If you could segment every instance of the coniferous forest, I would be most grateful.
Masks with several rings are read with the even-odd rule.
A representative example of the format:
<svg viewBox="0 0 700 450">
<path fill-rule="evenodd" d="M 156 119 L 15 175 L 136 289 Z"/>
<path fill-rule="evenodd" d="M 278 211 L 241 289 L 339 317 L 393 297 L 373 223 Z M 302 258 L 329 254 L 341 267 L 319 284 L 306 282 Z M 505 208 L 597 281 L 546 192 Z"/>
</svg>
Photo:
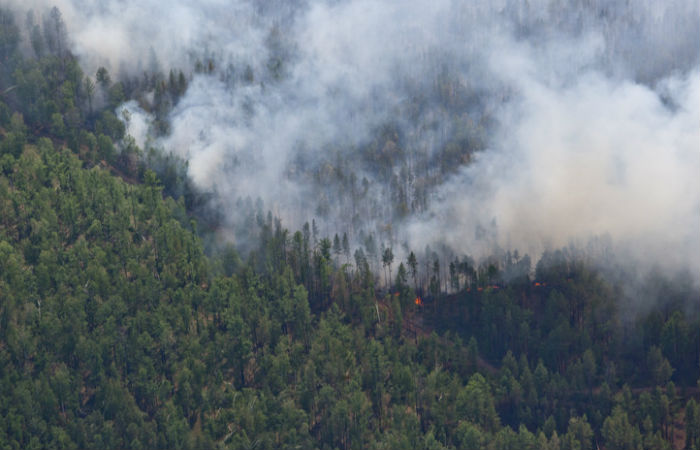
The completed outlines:
<svg viewBox="0 0 700 450">
<path fill-rule="evenodd" d="M 119 106 L 133 101 L 152 118 L 149 133 L 156 139 L 174 135 L 178 109 L 198 80 L 219 74 L 216 54 L 194 60 L 190 68 L 144 69 L 132 76 L 101 66 L 89 74 L 71 47 L 72 32 L 57 7 L 24 15 L 0 3 L 0 449 L 107 448 L 531 449 L 535 450 L 700 449 L 700 310 L 698 276 L 692 264 L 673 271 L 658 266 L 637 274 L 611 256 L 604 263 L 577 245 L 553 246 L 534 256 L 500 244 L 473 256 L 445 245 L 414 247 L 385 225 L 386 216 L 398 223 L 429 209 L 436 188 L 489 150 L 489 134 L 497 128 L 478 88 L 461 84 L 448 69 L 437 73 L 430 87 L 412 86 L 410 92 L 430 90 L 426 98 L 410 94 L 396 113 L 412 124 L 389 122 L 375 126 L 365 142 L 326 148 L 324 157 L 311 163 L 307 148 L 294 160 L 290 180 L 308 179 L 318 196 L 304 200 L 302 221 L 287 221 L 282 210 L 254 197 L 242 196 L 227 206 L 220 200 L 228 191 L 199 185 L 186 158 L 133 137 L 134 120 Z M 273 89 L 294 65 L 273 52 L 263 65 L 240 69 L 239 89 Z M 453 119 L 433 153 L 411 149 L 412 134 L 404 131 L 429 126 L 421 107 L 441 112 L 430 120 Z M 265 40 L 271 49 L 285 46 L 274 32 Z"/>
</svg>

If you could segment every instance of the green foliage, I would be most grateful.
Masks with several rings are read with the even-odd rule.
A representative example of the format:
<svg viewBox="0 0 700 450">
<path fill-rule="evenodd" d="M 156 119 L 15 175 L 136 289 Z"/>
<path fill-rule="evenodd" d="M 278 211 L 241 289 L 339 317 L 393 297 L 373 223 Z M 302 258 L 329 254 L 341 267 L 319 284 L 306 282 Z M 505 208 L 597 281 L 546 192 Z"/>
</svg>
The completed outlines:
<svg viewBox="0 0 700 450">
<path fill-rule="evenodd" d="M 491 394 L 490 388 L 482 375 L 477 373 L 471 377 L 466 387 L 461 390 L 457 396 L 456 406 L 456 410 L 459 416 L 482 427 L 488 431 L 493 431 L 497 429 L 499 425 L 499 419 L 495 410 L 493 398 Z"/>
<path fill-rule="evenodd" d="M 0 10 L 0 61 L 4 64 L 9 58 L 13 56 L 20 41 L 20 31 L 14 22 L 14 18 L 11 12 L 2 8 Z"/>
<path fill-rule="evenodd" d="M 632 425 L 629 421 L 628 414 L 619 407 L 615 407 L 611 416 L 605 419 L 602 431 L 602 435 L 609 447 L 622 450 L 635 449 L 639 447 L 641 443 L 641 435 L 638 428 Z"/>
<path fill-rule="evenodd" d="M 686 441 L 685 443 L 686 449 L 696 449 L 700 448 L 700 409 L 695 399 L 691 398 L 686 405 L 685 412 L 685 421 Z"/>
<path fill-rule="evenodd" d="M 137 148 L 113 110 L 122 101 L 152 90 L 153 102 L 143 101 L 162 131 L 167 131 L 167 113 L 188 88 L 183 72 L 149 76 L 139 84 L 113 78 L 101 67 L 91 81 L 67 50 L 64 24 L 57 8 L 42 25 L 29 16 L 27 35 L 36 57 L 17 54 L 21 36 L 11 14 L 0 7 L 0 80 L 7 89 L 0 97 L 0 448 L 419 448 L 514 449 L 669 448 L 681 416 L 685 418 L 686 448 L 700 448 L 700 412 L 689 386 L 697 379 L 698 312 L 667 301 L 623 322 L 617 301 L 621 288 L 603 278 L 566 249 L 544 253 L 531 281 L 530 258 L 508 253 L 476 261 L 466 255 L 446 262 L 429 249 L 421 260 L 408 248 L 406 261 L 399 261 L 377 234 L 364 234 L 353 254 L 347 232 L 324 238 L 314 222 L 292 233 L 252 201 L 239 203 L 237 211 L 249 226 L 245 250 L 229 245 L 203 247 L 197 228 L 217 230 L 217 217 L 203 215 L 205 200 L 189 183 L 185 161 Z M 404 178 L 408 151 L 395 129 L 388 126 L 361 153 L 370 170 L 382 171 L 396 163 Z M 480 146 L 473 125 L 465 124 L 436 157 L 446 173 Z M 419 182 L 410 195 L 391 170 L 387 172 L 398 215 L 424 207 L 428 184 Z M 363 202 L 370 183 L 343 176 L 345 161 L 316 176 L 352 193 L 353 208 Z M 457 108 L 448 77 L 436 82 L 444 108 Z M 103 165 L 129 179 L 129 184 L 105 172 Z M 281 74 L 279 61 L 271 60 L 270 70 Z M 141 157 L 153 168 L 145 171 Z M 417 157 L 416 167 L 428 164 Z"/>
</svg>

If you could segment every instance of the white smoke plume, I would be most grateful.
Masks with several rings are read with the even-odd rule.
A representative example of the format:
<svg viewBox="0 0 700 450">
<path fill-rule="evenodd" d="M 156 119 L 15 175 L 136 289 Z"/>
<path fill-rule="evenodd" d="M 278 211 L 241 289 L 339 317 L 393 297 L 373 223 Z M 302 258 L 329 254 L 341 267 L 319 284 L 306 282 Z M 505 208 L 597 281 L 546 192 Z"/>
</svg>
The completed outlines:
<svg viewBox="0 0 700 450">
<path fill-rule="evenodd" d="M 237 199 L 258 196 L 292 229 L 315 216 L 328 232 L 376 231 L 382 240 L 414 249 L 444 244 L 460 253 L 487 254 L 493 247 L 521 249 L 535 256 L 544 249 L 575 243 L 582 245 L 602 235 L 632 259 L 700 272 L 700 5 L 695 1 L 573 1 L 553 0 L 476 2 L 411 0 L 400 2 L 362 0 L 277 2 L 207 0 L 202 2 L 139 0 L 108 2 L 31 0 L 14 6 L 42 11 L 56 3 L 67 22 L 75 51 L 90 74 L 102 64 L 115 73 L 137 74 L 145 70 L 179 68 L 189 72 L 196 61 L 215 61 L 211 73 L 192 73 L 188 90 L 170 115 L 171 133 L 154 141 L 156 146 L 188 159 L 190 176 L 201 189 L 213 191 L 234 227 Z M 453 142 L 479 143 L 475 152 L 437 168 Z M 150 120 L 133 104 L 129 106 L 141 146 L 148 140 L 142 129 Z M 364 149 L 376 145 L 372 154 L 390 170 L 376 171 Z M 407 205 L 402 215 L 390 204 L 402 201 Z M 376 138 L 389 123 L 388 137 Z"/>
<path fill-rule="evenodd" d="M 494 151 L 481 153 L 474 164 L 465 167 L 438 189 L 429 216 L 416 219 L 410 228 L 413 241 L 442 235 L 450 247 L 468 252 L 473 244 L 469 235 L 486 221 L 496 223 L 494 242 L 508 248 L 517 248 L 536 254 L 544 248 L 558 248 L 572 243 L 583 245 L 597 237 L 606 236 L 638 258 L 653 264 L 663 261 L 678 269 L 691 265 L 692 272 L 700 269 L 700 180 L 698 176 L 700 165 L 700 74 L 696 71 L 663 82 L 665 105 L 657 91 L 628 81 L 616 82 L 595 73 L 583 74 L 563 89 L 523 75 L 516 83 L 523 95 L 502 114 L 510 119 L 501 124 L 505 129 L 495 143 Z"/>
</svg>

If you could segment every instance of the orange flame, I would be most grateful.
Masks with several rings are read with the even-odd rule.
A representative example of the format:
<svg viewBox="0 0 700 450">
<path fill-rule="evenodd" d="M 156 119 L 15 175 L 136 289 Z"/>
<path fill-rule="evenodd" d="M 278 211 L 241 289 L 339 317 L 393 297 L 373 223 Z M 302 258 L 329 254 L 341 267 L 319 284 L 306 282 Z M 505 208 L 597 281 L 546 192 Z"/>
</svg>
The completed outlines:
<svg viewBox="0 0 700 450">
<path fill-rule="evenodd" d="M 415 300 L 415 304 L 419 306 L 423 306 L 423 302 L 421 298 L 419 297 L 418 296 Z"/>
</svg>

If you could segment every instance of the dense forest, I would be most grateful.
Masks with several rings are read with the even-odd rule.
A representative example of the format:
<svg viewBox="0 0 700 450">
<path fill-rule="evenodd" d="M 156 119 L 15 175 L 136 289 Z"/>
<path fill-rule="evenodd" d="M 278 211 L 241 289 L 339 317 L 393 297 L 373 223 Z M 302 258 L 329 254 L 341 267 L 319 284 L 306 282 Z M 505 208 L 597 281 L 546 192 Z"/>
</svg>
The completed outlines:
<svg viewBox="0 0 700 450">
<path fill-rule="evenodd" d="M 255 200 L 239 201 L 237 213 L 245 228 L 246 250 L 219 240 L 223 219 L 187 177 L 187 163 L 176 157 L 140 147 L 127 132 L 129 117 L 114 112 L 124 101 L 137 100 L 154 114 L 159 133 L 168 134 L 168 114 L 187 90 L 191 78 L 178 69 L 119 80 L 102 67 L 94 74 L 84 74 L 68 43 L 68 31 L 58 8 L 46 13 L 43 23 L 29 14 L 25 44 L 14 13 L 0 9 L 0 449 L 71 448 L 360 448 L 561 449 L 700 449 L 699 369 L 700 365 L 700 306 L 692 274 L 653 273 L 644 284 L 646 306 L 626 304 L 624 279 L 608 276 L 573 247 L 549 251 L 536 261 L 514 251 L 498 250 L 485 259 L 408 248 L 403 261 L 371 234 L 350 240 L 346 231 L 320 230 L 312 218 L 298 230 L 291 230 Z M 466 160 L 483 145 L 471 134 L 469 144 L 447 143 L 452 152 L 439 157 L 448 173 L 454 158 Z M 383 128 L 367 148 L 367 155 L 386 155 L 399 138 Z M 376 160 L 366 163 L 380 171 L 391 162 Z M 206 72 L 208 64 L 200 62 L 193 70 Z M 400 194 L 396 204 L 408 208 Z"/>
</svg>

